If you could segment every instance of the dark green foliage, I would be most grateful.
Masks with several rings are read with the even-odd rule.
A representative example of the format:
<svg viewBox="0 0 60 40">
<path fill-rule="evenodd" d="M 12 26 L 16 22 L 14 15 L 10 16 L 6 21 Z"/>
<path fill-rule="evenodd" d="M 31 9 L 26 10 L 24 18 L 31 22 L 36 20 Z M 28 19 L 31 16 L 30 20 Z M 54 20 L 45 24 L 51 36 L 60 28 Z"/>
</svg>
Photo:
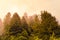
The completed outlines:
<svg viewBox="0 0 60 40">
<path fill-rule="evenodd" d="M 30 36 L 31 32 L 32 28 L 31 30 L 31 26 L 30 28 L 27 23 L 25 18 L 24 17 L 23 15 L 22 20 L 22 26 L 23 30 L 26 30 L 28 36 Z"/>
<path fill-rule="evenodd" d="M 33 33 L 36 35 L 40 34 L 39 33 L 39 32 L 40 28 L 39 30 L 40 24 L 40 20 L 38 19 L 38 15 L 34 15 L 34 20 L 32 25 Z"/>
<path fill-rule="evenodd" d="M 10 35 L 16 35 L 22 31 L 21 28 L 21 22 L 20 18 L 16 12 L 11 19 L 9 32 Z"/>
<path fill-rule="evenodd" d="M 46 11 L 43 11 L 41 14 L 41 18 L 38 17 L 38 15 L 31 16 L 31 18 L 28 18 L 26 14 L 22 17 L 22 20 L 17 13 L 13 13 L 15 14 L 11 17 L 13 18 L 10 18 L 10 13 L 7 14 L 4 22 L 4 27 L 5 25 L 6 31 L 4 32 L 5 34 L 1 36 L 0 35 L 0 40 L 41 40 L 39 39 L 46 40 L 54 40 L 54 38 L 60 38 L 60 25 L 58 25 L 58 21 L 57 23 L 56 18 Z M 40 21 L 40 19 L 41 19 L 41 20 Z"/>
<path fill-rule="evenodd" d="M 47 11 L 43 11 L 45 12 L 41 13 L 41 19 L 42 19 L 41 23 L 40 27 L 41 25 L 40 30 L 40 34 L 41 32 L 40 36 L 42 33 L 42 37 L 44 35 L 47 35 L 50 37 L 49 35 L 53 35 L 52 34 L 54 31 L 54 29 L 55 31 L 58 26 L 58 24 L 55 18 L 56 17 L 54 17 L 49 13 Z M 46 37 L 47 37 L 48 36 L 46 36 Z"/>
<path fill-rule="evenodd" d="M 56 37 L 59 38 L 60 36 L 60 26 L 58 26 L 54 31 Z"/>
</svg>

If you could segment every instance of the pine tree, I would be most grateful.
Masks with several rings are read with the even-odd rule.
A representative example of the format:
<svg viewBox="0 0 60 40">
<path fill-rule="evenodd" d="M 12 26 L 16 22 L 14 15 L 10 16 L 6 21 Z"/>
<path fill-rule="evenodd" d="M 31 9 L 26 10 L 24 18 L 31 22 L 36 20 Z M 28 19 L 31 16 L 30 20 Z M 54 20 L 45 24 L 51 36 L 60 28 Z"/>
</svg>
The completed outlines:
<svg viewBox="0 0 60 40">
<path fill-rule="evenodd" d="M 22 31 L 21 26 L 21 20 L 18 14 L 16 13 L 15 12 L 12 18 L 11 17 L 10 27 L 9 31 L 10 35 L 16 35 Z"/>
<path fill-rule="evenodd" d="M 45 11 L 41 13 L 41 19 L 43 20 L 41 21 L 40 33 L 42 38 L 43 37 L 44 40 L 46 39 L 46 40 L 48 40 L 51 34 L 52 35 L 55 29 L 57 28 L 58 24 L 55 17 L 52 16 L 50 13 L 47 12 L 47 11 Z M 43 35 L 45 35 L 43 36 Z M 45 36 L 45 37 L 44 37 Z"/>
<path fill-rule="evenodd" d="M 40 25 L 40 21 L 37 14 L 35 15 L 34 16 L 34 22 L 32 26 L 34 32 L 32 33 L 37 34 L 38 34 Z"/>
<path fill-rule="evenodd" d="M 4 24 L 3 22 L 4 26 L 5 34 L 7 34 L 9 29 L 10 22 L 11 18 L 11 16 L 10 12 L 8 12 L 4 19 Z"/>
<path fill-rule="evenodd" d="M 27 35 L 24 35 L 28 37 L 29 36 L 30 36 L 32 28 L 31 30 L 31 27 L 28 26 L 28 24 L 25 19 L 23 15 L 22 20 L 22 27 L 24 31 L 22 32 L 26 31 L 24 32 L 27 32 Z"/>
</svg>

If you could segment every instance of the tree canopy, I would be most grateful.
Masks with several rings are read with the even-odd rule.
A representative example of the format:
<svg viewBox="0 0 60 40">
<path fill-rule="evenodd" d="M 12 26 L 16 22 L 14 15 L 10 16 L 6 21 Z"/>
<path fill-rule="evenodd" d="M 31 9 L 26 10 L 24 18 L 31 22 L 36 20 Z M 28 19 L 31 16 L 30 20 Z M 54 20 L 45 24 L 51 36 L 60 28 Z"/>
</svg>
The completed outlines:
<svg viewBox="0 0 60 40">
<path fill-rule="evenodd" d="M 5 34 L 0 36 L 0 40 L 55 40 L 55 39 L 59 39 L 60 38 L 60 26 L 56 20 L 57 20 L 55 17 L 56 17 L 51 15 L 52 14 L 46 11 L 43 11 L 41 12 L 41 15 L 37 15 L 36 13 L 35 15 L 32 16 L 27 16 L 27 14 L 25 13 L 24 16 L 22 16 L 22 18 L 19 16 L 17 12 L 14 13 L 12 17 L 11 16 L 10 12 L 8 12 L 4 20 L 4 22 L 1 22 L 1 20 L 0 20 L 0 24 L 4 24 L 4 27 L 5 29 L 4 28 L 5 32 L 3 32 Z M 0 26 L 1 28 L 2 26 Z M 2 31 L 1 32 L 2 32 Z"/>
</svg>

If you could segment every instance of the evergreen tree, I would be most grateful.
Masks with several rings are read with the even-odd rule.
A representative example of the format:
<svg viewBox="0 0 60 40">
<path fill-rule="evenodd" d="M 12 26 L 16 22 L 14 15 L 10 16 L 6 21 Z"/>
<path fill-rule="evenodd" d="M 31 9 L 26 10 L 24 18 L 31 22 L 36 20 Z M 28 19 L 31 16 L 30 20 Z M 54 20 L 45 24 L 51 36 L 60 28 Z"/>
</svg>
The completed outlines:
<svg viewBox="0 0 60 40">
<path fill-rule="evenodd" d="M 57 28 L 58 24 L 55 17 L 54 17 L 49 13 L 46 11 L 45 11 L 41 13 L 41 20 L 42 18 L 40 30 L 41 37 L 45 40 L 49 40 L 50 35 L 53 34 L 55 29 Z"/>
<path fill-rule="evenodd" d="M 10 22 L 11 18 L 11 15 L 9 11 L 4 19 L 4 26 L 5 34 L 7 34 L 9 29 Z"/>
<path fill-rule="evenodd" d="M 24 36 L 26 36 L 26 37 L 30 36 L 31 32 L 31 27 L 29 27 L 23 15 L 22 20 L 22 27 L 24 31 L 22 31 L 28 34 Z"/>
<path fill-rule="evenodd" d="M 10 35 L 16 35 L 22 31 L 21 28 L 21 20 L 18 14 L 16 13 L 15 12 L 12 18 L 11 17 L 10 27 L 9 31 Z"/>
<path fill-rule="evenodd" d="M 38 17 L 38 15 L 34 15 L 34 22 L 32 26 L 33 32 L 34 34 L 38 34 L 39 33 L 40 21 Z"/>
</svg>

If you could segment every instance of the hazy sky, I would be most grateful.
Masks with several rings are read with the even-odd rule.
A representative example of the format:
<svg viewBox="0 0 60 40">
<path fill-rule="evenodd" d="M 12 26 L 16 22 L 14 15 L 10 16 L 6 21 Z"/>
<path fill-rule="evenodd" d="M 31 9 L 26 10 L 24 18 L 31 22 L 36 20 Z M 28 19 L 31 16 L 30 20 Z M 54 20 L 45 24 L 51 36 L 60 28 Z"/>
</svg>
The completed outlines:
<svg viewBox="0 0 60 40">
<path fill-rule="evenodd" d="M 37 14 L 35 13 L 39 14 L 41 10 L 47 10 L 49 12 L 59 20 L 60 20 L 60 0 L 0 0 L 0 18 L 3 19 L 7 13 L 7 12 L 11 12 L 12 15 L 14 12 L 18 12 L 18 13 L 21 17 L 25 11 L 26 13 L 27 11 L 28 15 L 33 15 L 34 13 Z"/>
</svg>

